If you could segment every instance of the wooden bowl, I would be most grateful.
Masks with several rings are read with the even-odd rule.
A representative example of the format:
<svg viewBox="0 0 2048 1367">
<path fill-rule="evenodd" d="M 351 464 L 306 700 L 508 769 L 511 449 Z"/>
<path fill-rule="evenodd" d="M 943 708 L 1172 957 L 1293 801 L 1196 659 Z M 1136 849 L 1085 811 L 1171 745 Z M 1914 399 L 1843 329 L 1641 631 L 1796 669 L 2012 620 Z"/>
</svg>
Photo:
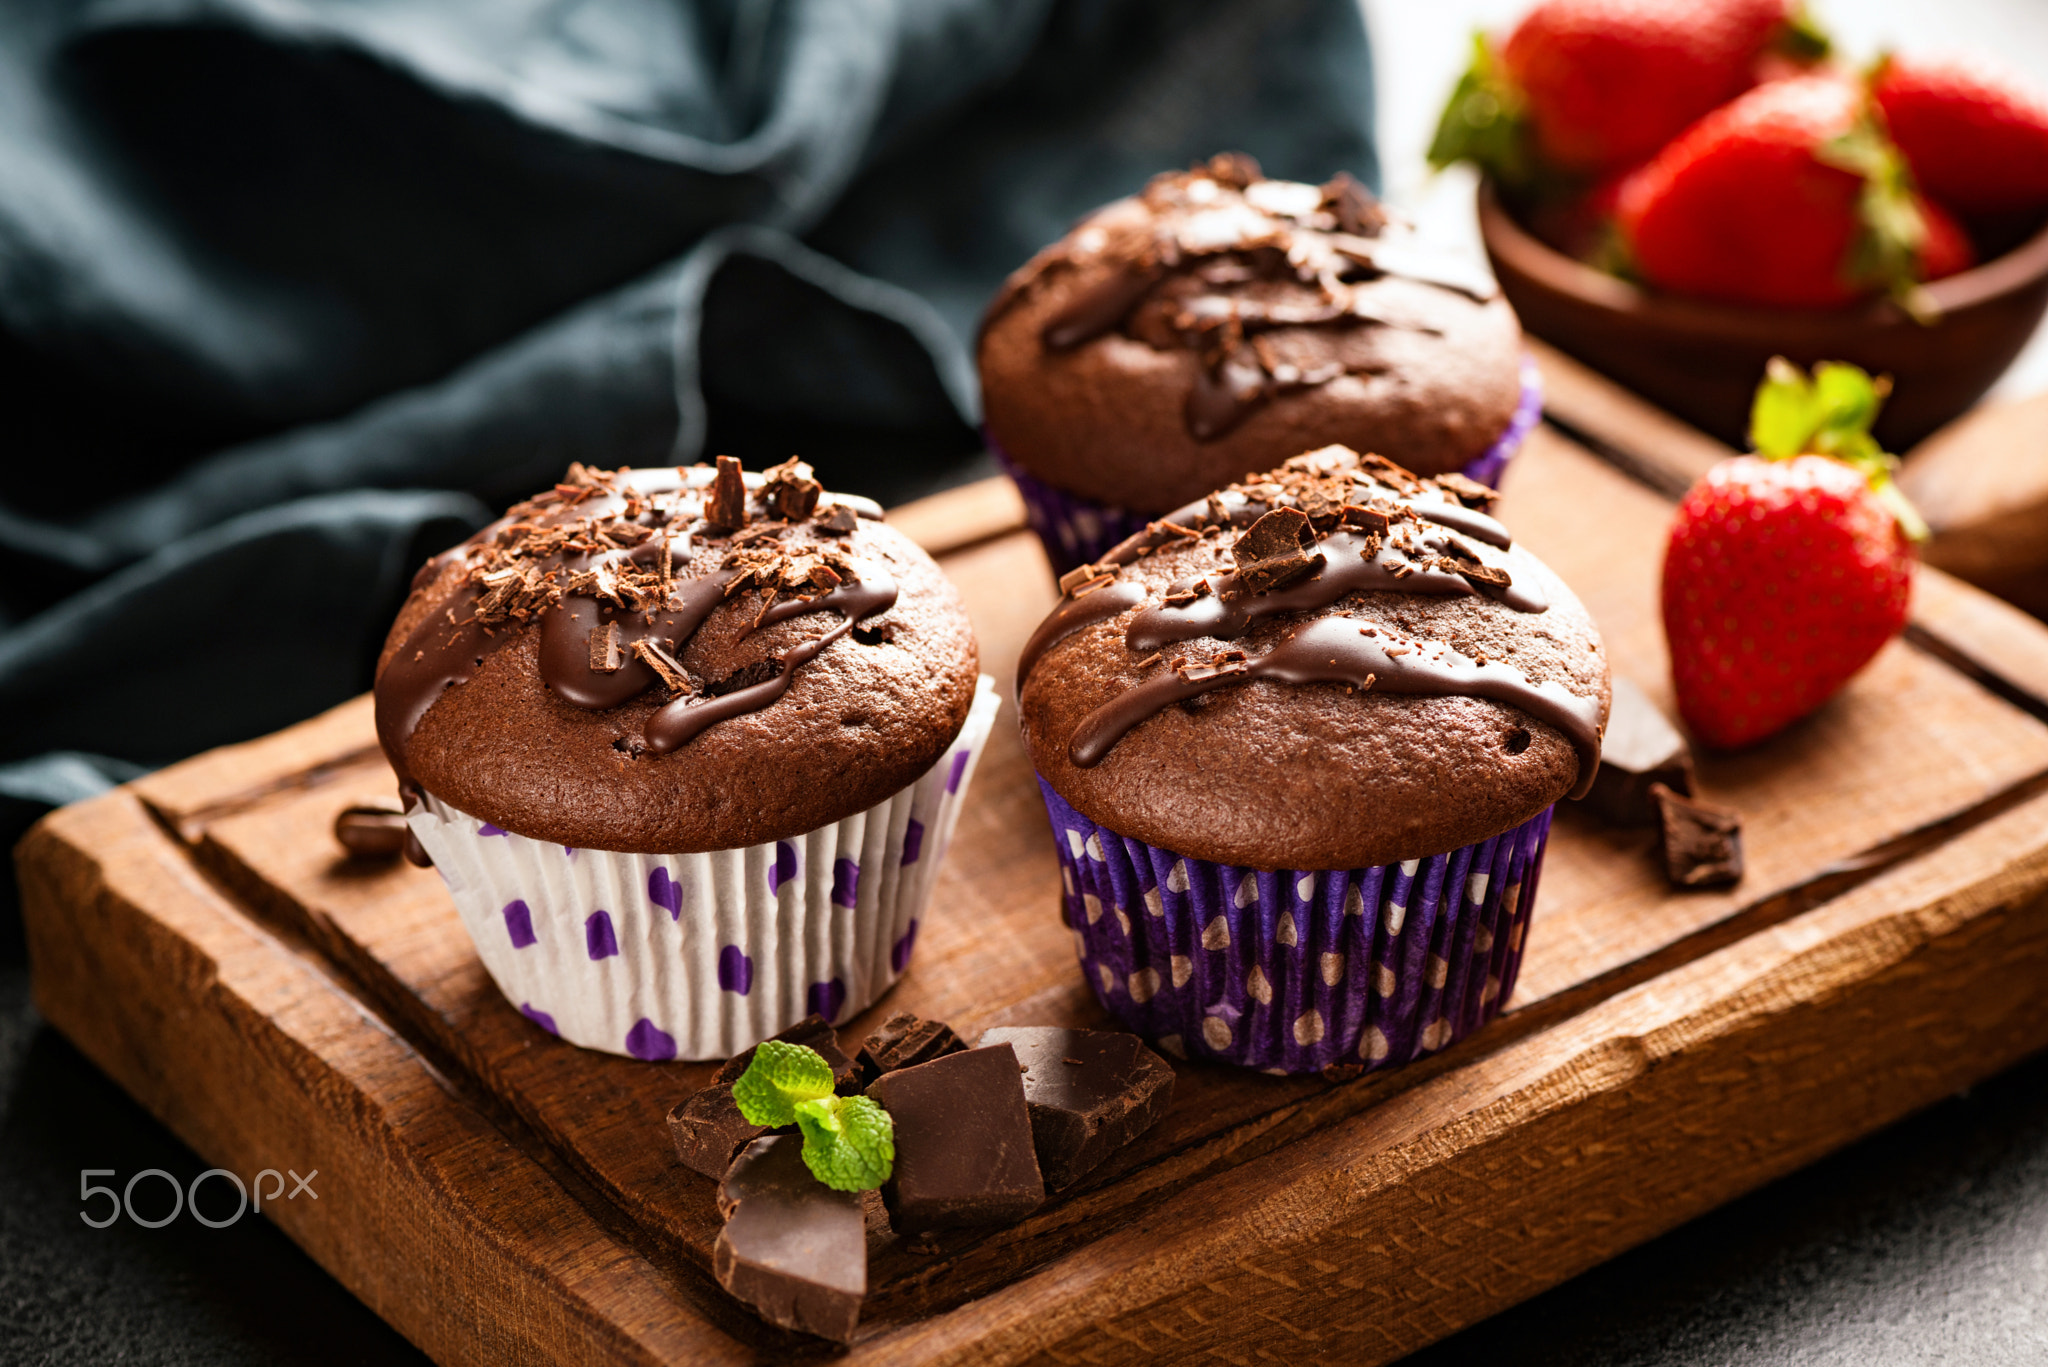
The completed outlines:
<svg viewBox="0 0 2048 1367">
<path fill-rule="evenodd" d="M 1804 366 L 1823 359 L 1843 360 L 1892 377 L 1895 385 L 1875 430 L 1886 449 L 1903 452 L 1974 403 L 2002 374 L 2028 341 L 2048 306 L 2048 225 L 2001 256 L 1925 287 L 1941 316 L 1930 325 L 1916 322 L 1887 300 L 1831 312 L 1746 308 L 1655 293 L 1586 266 L 1537 239 L 1510 215 L 1489 183 L 1482 183 L 1477 201 L 1481 233 L 1496 276 L 1527 329 L 1739 449 L 1746 449 L 1750 401 L 1770 356 L 1783 355 Z"/>
</svg>

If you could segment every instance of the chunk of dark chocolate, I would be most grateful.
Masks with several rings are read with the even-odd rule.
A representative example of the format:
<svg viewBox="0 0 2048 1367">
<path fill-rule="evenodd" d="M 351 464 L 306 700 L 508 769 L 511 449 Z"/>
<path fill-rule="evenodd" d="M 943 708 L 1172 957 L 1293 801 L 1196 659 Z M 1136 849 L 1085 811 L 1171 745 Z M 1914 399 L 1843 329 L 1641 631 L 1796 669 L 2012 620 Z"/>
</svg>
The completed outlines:
<svg viewBox="0 0 2048 1367">
<path fill-rule="evenodd" d="M 918 1065 L 966 1049 L 964 1041 L 944 1022 L 926 1020 L 911 1013 L 896 1013 L 866 1039 L 856 1055 L 855 1065 L 862 1086 L 866 1087 L 884 1073 Z"/>
<path fill-rule="evenodd" d="M 402 813 L 378 807 L 351 806 L 338 813 L 333 828 L 335 837 L 351 857 L 366 860 L 394 858 L 406 848 L 410 829 Z"/>
<path fill-rule="evenodd" d="M 1739 813 L 1683 796 L 1662 783 L 1652 784 L 1650 792 L 1661 812 L 1661 844 L 1667 875 L 1675 887 L 1688 888 L 1724 886 L 1738 883 L 1744 873 Z"/>
<path fill-rule="evenodd" d="M 802 1139 L 796 1135 L 777 1135 L 753 1141 L 732 1165 L 719 1186 L 718 1203 L 726 1221 L 713 1246 L 713 1272 L 722 1287 L 772 1324 L 844 1343 L 852 1336 L 867 1287 L 867 1239 L 860 1193 L 835 1191 L 818 1181 L 801 1159 Z"/>
<path fill-rule="evenodd" d="M 1281 507 L 1264 514 L 1236 538 L 1233 547 L 1237 562 L 1236 579 L 1241 591 L 1255 594 L 1286 586 L 1323 564 L 1323 556 L 1314 550 L 1314 533 L 1309 517 L 1296 508 Z"/>
<path fill-rule="evenodd" d="M 979 1043 L 984 1047 L 1008 1043 L 1025 1069 L 1023 1080 L 1037 1160 L 1047 1189 L 1055 1191 L 1076 1181 L 1159 1121 L 1171 1103 L 1175 1078 L 1170 1066 L 1133 1034 L 1052 1027 L 1001 1027 L 984 1032 Z"/>
<path fill-rule="evenodd" d="M 790 521 L 800 521 L 812 515 L 823 488 L 813 477 L 813 468 L 794 456 L 786 461 L 765 471 L 762 499 L 777 516 Z"/>
<path fill-rule="evenodd" d="M 1601 757 L 1592 788 L 1582 802 L 1585 808 L 1605 823 L 1621 827 L 1644 827 L 1658 824 L 1661 819 L 1658 805 L 1651 795 L 1652 786 L 1660 783 L 1680 795 L 1690 795 L 1693 790 L 1693 761 L 1685 739 L 1640 688 L 1625 678 L 1617 677 L 1612 680 L 1612 702 L 1608 724 L 1601 743 Z"/>
<path fill-rule="evenodd" d="M 1043 1202 L 1044 1185 L 1036 1159 L 1020 1064 L 1012 1047 L 1005 1044 L 951 1054 L 917 1066 L 886 1073 L 870 1086 L 867 1094 L 890 1113 L 894 1124 L 895 1155 L 893 1175 L 881 1190 L 895 1230 L 906 1237 L 937 1229 L 1009 1224 L 1025 1218 Z"/>
<path fill-rule="evenodd" d="M 724 1062 L 710 1083 L 672 1109 L 667 1118 L 673 1143 L 684 1165 L 715 1179 L 723 1177 L 740 1151 L 768 1131 L 744 1119 L 733 1098 L 732 1085 L 752 1062 L 755 1050 L 750 1048 Z M 854 1065 L 841 1051 L 834 1030 L 821 1016 L 811 1015 L 772 1038 L 815 1049 L 832 1068 L 838 1091 L 845 1093 L 857 1090 Z"/>
<path fill-rule="evenodd" d="M 704 518 L 708 529 L 714 533 L 728 533 L 743 527 L 747 520 L 747 494 L 740 462 L 736 458 L 722 455 L 716 458 L 715 477 L 704 505 Z"/>
</svg>

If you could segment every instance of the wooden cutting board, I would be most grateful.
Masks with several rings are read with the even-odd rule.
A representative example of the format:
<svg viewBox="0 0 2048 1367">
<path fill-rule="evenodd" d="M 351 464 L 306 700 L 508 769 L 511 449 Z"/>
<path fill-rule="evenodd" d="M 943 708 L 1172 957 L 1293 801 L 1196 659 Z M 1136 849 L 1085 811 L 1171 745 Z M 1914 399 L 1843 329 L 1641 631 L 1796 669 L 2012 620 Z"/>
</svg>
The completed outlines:
<svg viewBox="0 0 2048 1367">
<path fill-rule="evenodd" d="M 1158 1128 L 1022 1225 L 916 1256 L 877 1234 L 870 1301 L 848 1361 L 899 1364 L 1184 1360 L 1385 1362 L 1503 1308 L 2048 1045 L 2048 627 L 1936 572 L 1922 573 L 1912 627 L 1820 713 L 1760 749 L 1702 760 L 1704 793 L 1745 813 L 1749 874 L 1735 890 L 1675 894 L 1656 871 L 1647 834 L 1609 832 L 1568 809 L 1556 824 L 1523 976 L 1506 1016 L 1467 1041 L 1406 1070 L 1337 1084 L 1181 1063 L 1174 1109 Z M 347 863 L 328 832 L 339 807 L 393 794 L 364 698 L 274 736 L 201 756 L 44 820 L 18 852 L 38 1001 L 45 1016 L 209 1161 L 236 1172 L 320 1169 L 319 1200 L 275 1204 L 265 1213 L 385 1318 L 442 1363 L 719 1362 L 824 1357 L 826 1346 L 764 1328 L 711 1281 L 712 1185 L 673 1158 L 663 1116 L 710 1075 L 711 1065 L 656 1065 L 576 1050 L 534 1029 L 495 993 L 434 873 Z M 1500 515 L 1577 589 L 1604 629 L 1616 669 L 1670 704 L 1655 585 L 1670 495 L 1722 450 L 1547 350 L 1552 414 L 1511 471 Z M 1013 730 L 1000 722 L 968 801 L 909 977 L 848 1035 L 901 1008 L 948 1020 L 970 1037 L 992 1024 L 1100 1022 L 1061 922 L 1048 825 Z M 1007 682 L 1021 642 L 1055 598 L 1043 559 L 1007 486 L 991 481 L 902 509 L 896 519 L 938 554 L 967 597 L 990 673 Z"/>
</svg>

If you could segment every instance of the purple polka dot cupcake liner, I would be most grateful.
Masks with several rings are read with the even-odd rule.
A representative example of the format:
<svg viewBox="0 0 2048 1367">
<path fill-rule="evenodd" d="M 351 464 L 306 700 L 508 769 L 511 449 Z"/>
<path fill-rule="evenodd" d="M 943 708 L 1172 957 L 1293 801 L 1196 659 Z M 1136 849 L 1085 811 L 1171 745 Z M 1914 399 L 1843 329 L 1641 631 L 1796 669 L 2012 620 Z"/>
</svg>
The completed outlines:
<svg viewBox="0 0 2048 1367">
<path fill-rule="evenodd" d="M 441 874 L 484 965 L 506 999 L 539 1028 L 587 1048 L 653 1061 L 729 1058 L 814 1012 L 840 1023 L 878 999 L 907 970 L 933 884 L 999 703 L 990 678 L 982 677 L 966 723 L 946 753 L 918 780 L 872 808 L 801 836 L 740 849 L 682 854 L 645 854 L 570 848 L 505 831 L 429 796 L 408 821 Z"/>
<path fill-rule="evenodd" d="M 1148 517 L 1070 493 L 1036 478 L 1017 464 L 992 433 L 983 432 L 989 451 L 1023 496 L 1029 524 L 1041 540 L 1056 575 L 1099 559 L 1122 540 L 1145 529 Z M 1492 447 L 1464 467 L 1462 474 L 1497 489 L 1510 461 L 1541 420 L 1543 401 L 1540 372 L 1533 357 L 1524 355 L 1520 368 L 1521 396 L 1509 423 Z M 1351 443 L 1362 451 L 1371 451 L 1372 444 L 1368 438 Z"/>
<path fill-rule="evenodd" d="M 1061 864 L 1064 920 L 1073 932 L 1084 975 L 1099 1001 L 1118 1021 L 1170 1053 L 1284 1074 L 1312 1073 L 1337 1064 L 1389 1069 L 1445 1048 L 1494 1018 L 1514 990 L 1552 816 L 1550 808 L 1509 831 L 1451 852 L 1405 862 L 1351 870 L 1255 870 L 1196 860 L 1112 832 L 1078 813 L 1041 779 Z"/>
</svg>

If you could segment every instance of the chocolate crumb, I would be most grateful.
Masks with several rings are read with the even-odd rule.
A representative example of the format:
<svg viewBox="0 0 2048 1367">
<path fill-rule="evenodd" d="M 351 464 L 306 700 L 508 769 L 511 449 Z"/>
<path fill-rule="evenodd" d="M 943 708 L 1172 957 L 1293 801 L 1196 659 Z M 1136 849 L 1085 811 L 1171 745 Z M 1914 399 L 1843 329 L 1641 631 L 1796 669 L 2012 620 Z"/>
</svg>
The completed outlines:
<svg viewBox="0 0 2048 1367">
<path fill-rule="evenodd" d="M 1511 577 L 1507 569 L 1479 564 L 1461 564 L 1454 567 L 1456 572 L 1475 585 L 1483 584 L 1494 588 L 1505 589 L 1511 585 Z"/>
<path fill-rule="evenodd" d="M 736 458 L 721 455 L 716 458 L 716 476 L 704 506 L 704 516 L 707 528 L 714 532 L 733 532 L 744 526 L 747 520 L 747 494 L 740 463 Z"/>
<path fill-rule="evenodd" d="M 1363 1063 L 1338 1061 L 1325 1066 L 1321 1071 L 1322 1078 L 1333 1083 L 1341 1083 L 1349 1081 L 1361 1075 L 1365 1070 Z"/>
<path fill-rule="evenodd" d="M 592 629 L 588 636 L 589 652 L 589 667 L 592 672 L 607 674 L 614 673 L 623 667 L 624 659 L 619 644 L 617 623 L 607 622 Z"/>
<path fill-rule="evenodd" d="M 1650 786 L 1650 793 L 1661 813 L 1661 845 L 1668 879 L 1679 888 L 1698 888 L 1726 886 L 1739 882 L 1744 872 L 1739 812 L 1682 796 L 1661 782 Z"/>
<path fill-rule="evenodd" d="M 688 678 L 677 660 L 656 640 L 648 638 L 633 643 L 632 654 L 650 667 L 672 693 L 685 694 L 693 691 Z"/>
<path fill-rule="evenodd" d="M 1197 600 L 1211 592 L 1209 581 L 1206 577 L 1170 587 L 1164 597 L 1164 602 L 1170 606 L 1176 606 Z"/>
</svg>

